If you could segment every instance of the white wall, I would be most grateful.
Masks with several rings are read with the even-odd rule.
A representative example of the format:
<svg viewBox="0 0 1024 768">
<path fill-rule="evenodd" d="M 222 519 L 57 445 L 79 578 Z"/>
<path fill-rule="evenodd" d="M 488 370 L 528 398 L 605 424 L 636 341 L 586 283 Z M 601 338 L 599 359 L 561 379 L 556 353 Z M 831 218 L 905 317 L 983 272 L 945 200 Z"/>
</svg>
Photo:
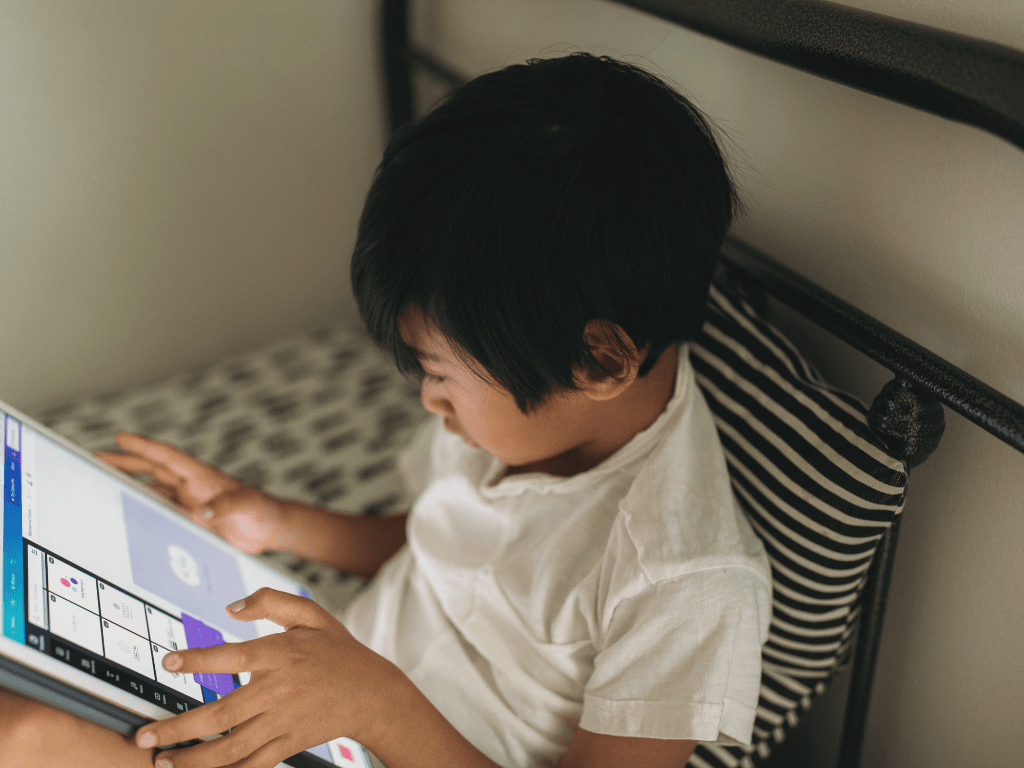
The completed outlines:
<svg viewBox="0 0 1024 768">
<path fill-rule="evenodd" d="M 418 36 L 432 51 L 472 75 L 528 58 L 582 50 L 637 59 L 676 81 L 730 133 L 750 212 L 737 234 L 1020 402 L 1024 394 L 1024 152 L 987 134 L 872 97 L 767 61 L 633 11 L 596 0 L 432 0 L 418 11 Z M 947 413 L 947 433 L 936 455 L 914 472 L 899 547 L 863 760 L 864 766 L 943 766 L 1020 763 L 1024 748 L 1021 707 L 1024 695 L 1024 491 L 1024 457 L 954 414 Z M 851 5 L 1024 48 L 1024 6 L 1015 0 L 862 0 Z M 795 329 L 829 373 L 869 401 L 889 375 L 856 353 L 800 325 Z M 824 701 L 802 759 L 811 764 L 832 758 L 836 701 Z"/>
<path fill-rule="evenodd" d="M 383 145 L 375 3 L 364 0 L 87 0 L 2 0 L 0 14 L 0 398 L 30 412 L 77 397 L 144 382 L 346 316 L 353 317 L 347 263 L 362 200 Z"/>
</svg>

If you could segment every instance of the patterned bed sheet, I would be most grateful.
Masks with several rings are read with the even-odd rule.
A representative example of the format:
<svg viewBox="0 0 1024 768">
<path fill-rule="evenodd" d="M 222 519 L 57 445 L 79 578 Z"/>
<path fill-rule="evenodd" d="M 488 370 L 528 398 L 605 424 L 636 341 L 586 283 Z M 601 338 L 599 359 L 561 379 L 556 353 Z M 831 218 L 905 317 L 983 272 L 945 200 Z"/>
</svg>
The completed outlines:
<svg viewBox="0 0 1024 768">
<path fill-rule="evenodd" d="M 169 442 L 236 477 L 273 494 L 341 511 L 375 515 L 401 512 L 409 507 L 395 461 L 416 426 L 428 416 L 420 404 L 418 383 L 401 375 L 361 330 L 339 325 L 310 332 L 261 349 L 145 386 L 83 400 L 38 414 L 40 421 L 85 448 L 95 451 L 115 448 L 115 431 L 126 430 Z M 309 585 L 319 602 L 332 611 L 342 607 L 364 582 L 323 565 L 308 562 L 289 554 L 273 552 L 261 557 Z"/>
</svg>

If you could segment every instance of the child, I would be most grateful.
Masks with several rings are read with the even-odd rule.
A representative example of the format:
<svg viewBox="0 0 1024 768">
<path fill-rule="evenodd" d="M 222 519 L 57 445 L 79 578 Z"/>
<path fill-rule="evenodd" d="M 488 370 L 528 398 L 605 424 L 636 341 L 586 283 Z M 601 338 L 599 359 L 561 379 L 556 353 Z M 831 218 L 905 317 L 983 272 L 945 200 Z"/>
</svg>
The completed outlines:
<svg viewBox="0 0 1024 768">
<path fill-rule="evenodd" d="M 354 292 L 371 335 L 406 370 L 422 374 L 422 404 L 437 416 L 402 457 L 403 474 L 418 498 L 408 517 L 372 518 L 342 515 L 271 497 L 160 443 L 122 433 L 118 442 L 128 452 L 103 456 L 117 468 L 151 477 L 156 488 L 194 513 L 194 519 L 248 552 L 281 549 L 374 578 L 337 620 L 308 600 L 264 589 L 227 608 L 240 620 L 271 618 L 287 631 L 249 642 L 167 655 L 169 670 L 253 672 L 251 683 L 215 703 L 139 729 L 134 742 L 143 748 L 234 730 L 200 746 L 157 753 L 156 766 L 269 766 L 302 749 L 345 735 L 360 741 L 392 768 L 411 766 L 677 766 L 685 763 L 697 740 L 750 741 L 770 611 L 770 577 L 764 550 L 734 503 L 714 424 L 694 379 L 685 344 L 700 328 L 716 255 L 738 202 L 708 122 L 682 97 L 640 68 L 580 53 L 512 67 L 476 79 L 391 140 L 366 203 L 352 265 Z M 124 744 L 113 764 L 151 755 Z"/>
</svg>

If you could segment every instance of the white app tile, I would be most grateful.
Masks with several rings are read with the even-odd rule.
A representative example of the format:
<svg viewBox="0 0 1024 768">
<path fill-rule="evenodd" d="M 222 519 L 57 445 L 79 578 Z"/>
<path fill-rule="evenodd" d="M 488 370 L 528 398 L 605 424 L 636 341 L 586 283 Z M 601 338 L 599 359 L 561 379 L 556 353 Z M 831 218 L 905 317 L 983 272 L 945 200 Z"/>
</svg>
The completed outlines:
<svg viewBox="0 0 1024 768">
<path fill-rule="evenodd" d="M 165 670 L 162 665 L 163 658 L 169 651 L 155 644 L 150 643 L 152 652 L 157 682 L 167 686 L 199 702 L 203 702 L 203 698 L 200 684 L 196 682 L 192 673 L 176 673 Z"/>
<path fill-rule="evenodd" d="M 46 596 L 44 584 L 44 574 L 43 555 L 36 547 L 29 546 L 27 559 L 28 581 L 27 595 L 28 599 L 28 620 L 36 626 L 47 629 L 46 616 Z"/>
<path fill-rule="evenodd" d="M 96 580 L 92 577 L 55 557 L 50 554 L 47 558 L 47 582 L 49 591 L 94 613 L 99 613 Z"/>
<path fill-rule="evenodd" d="M 350 739 L 342 737 L 328 743 L 328 749 L 332 760 L 335 764 L 344 768 L 372 768 L 367 761 L 362 747 L 356 742 Z"/>
<path fill-rule="evenodd" d="M 183 622 L 174 618 L 151 606 L 146 606 L 146 614 L 149 630 L 149 638 L 155 643 L 169 650 L 187 649 L 187 641 L 185 635 Z"/>
<path fill-rule="evenodd" d="M 100 581 L 98 587 L 100 613 L 102 617 L 125 628 L 143 637 L 148 637 L 148 625 L 146 617 L 144 603 L 124 593 L 110 585 Z"/>
<path fill-rule="evenodd" d="M 52 633 L 64 639 L 99 655 L 103 655 L 103 642 L 99 616 L 86 610 L 78 605 L 51 593 L 49 605 L 49 628 Z"/>
<path fill-rule="evenodd" d="M 6 421 L 6 443 L 9 448 L 16 452 L 20 452 L 20 428 L 22 424 L 11 416 L 7 416 Z"/>
<path fill-rule="evenodd" d="M 35 540 L 38 536 L 37 525 L 35 483 L 35 453 L 36 436 L 31 429 L 23 429 L 21 437 L 21 466 L 22 482 L 21 486 L 22 502 L 22 526 L 23 534 L 26 538 Z"/>
<path fill-rule="evenodd" d="M 104 645 L 108 659 L 151 679 L 155 679 L 153 660 L 148 640 L 133 633 L 103 618 L 102 623 Z"/>
</svg>

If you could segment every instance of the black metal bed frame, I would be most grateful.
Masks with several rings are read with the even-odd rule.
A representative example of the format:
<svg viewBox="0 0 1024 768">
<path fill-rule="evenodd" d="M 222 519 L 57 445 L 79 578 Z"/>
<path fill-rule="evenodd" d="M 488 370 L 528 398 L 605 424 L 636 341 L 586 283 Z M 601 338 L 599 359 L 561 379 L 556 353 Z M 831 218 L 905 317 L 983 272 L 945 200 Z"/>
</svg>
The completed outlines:
<svg viewBox="0 0 1024 768">
<path fill-rule="evenodd" d="M 994 43 L 821 0 L 613 0 L 746 50 L 859 90 L 985 130 L 1024 150 L 1024 52 Z M 807 319 L 884 366 L 896 376 L 873 401 L 869 414 L 872 428 L 912 467 L 924 461 L 939 444 L 944 425 L 943 404 L 1024 454 L 1024 406 L 1006 396 L 746 244 L 729 237 L 722 250 L 723 261 L 739 279 L 776 298 Z M 867 577 L 837 764 L 838 768 L 854 768 L 859 764 L 877 652 L 899 529 L 899 516 L 883 538 Z M 414 117 L 412 70 L 417 66 L 456 86 L 465 80 L 428 53 L 411 46 L 408 28 L 408 0 L 382 0 L 382 46 L 390 125 L 393 130 Z"/>
</svg>

